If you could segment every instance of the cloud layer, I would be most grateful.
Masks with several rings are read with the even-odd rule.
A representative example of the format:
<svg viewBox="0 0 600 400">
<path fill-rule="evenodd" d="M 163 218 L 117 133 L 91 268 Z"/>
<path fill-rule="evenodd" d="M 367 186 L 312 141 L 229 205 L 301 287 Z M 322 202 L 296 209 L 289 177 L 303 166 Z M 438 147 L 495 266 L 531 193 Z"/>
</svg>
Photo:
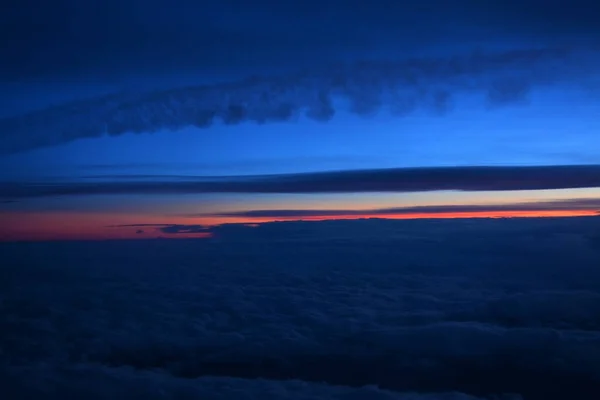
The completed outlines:
<svg viewBox="0 0 600 400">
<path fill-rule="evenodd" d="M 73 195 L 126 194 L 173 194 L 196 193 L 341 193 L 364 192 L 410 192 L 448 190 L 473 191 L 498 191 L 585 188 L 600 187 L 600 165 L 580 165 L 576 166 L 462 167 L 438 167 L 382 169 L 272 175 L 214 177 L 182 177 L 178 179 L 165 180 L 158 176 L 153 180 L 136 180 L 57 182 L 8 182 L 0 183 L 0 197 L 4 200 L 37 197 Z"/>
<path fill-rule="evenodd" d="M 258 228 L 225 226 L 219 240 L 0 244 L 5 267 L 0 285 L 0 384 L 11 399 L 42 398 L 133 398 L 274 399 L 492 399 L 500 393 L 515 393 L 528 400 L 576 398 L 597 398 L 600 386 L 600 234 L 596 217 L 571 219 L 424 221 L 343 221 L 267 224 Z"/>
<path fill-rule="evenodd" d="M 0 153 L 11 153 L 69 142 L 77 139 L 129 133 L 148 133 L 163 130 L 175 130 L 190 126 L 206 128 L 218 121 L 231 125 L 247 122 L 265 123 L 287 121 L 302 115 L 317 121 L 329 121 L 341 108 L 356 114 L 368 116 L 381 109 L 387 109 L 397 115 L 404 115 L 424 107 L 442 115 L 452 108 L 454 96 L 458 94 L 479 94 L 492 107 L 525 99 L 531 89 L 563 82 L 581 82 L 595 74 L 599 60 L 597 48 L 557 47 L 474 54 L 452 57 L 427 58 L 399 61 L 369 61 L 321 66 L 290 75 L 255 77 L 225 84 L 186 87 L 153 92 L 121 93 L 60 105 L 23 115 L 0 119 Z"/>
</svg>

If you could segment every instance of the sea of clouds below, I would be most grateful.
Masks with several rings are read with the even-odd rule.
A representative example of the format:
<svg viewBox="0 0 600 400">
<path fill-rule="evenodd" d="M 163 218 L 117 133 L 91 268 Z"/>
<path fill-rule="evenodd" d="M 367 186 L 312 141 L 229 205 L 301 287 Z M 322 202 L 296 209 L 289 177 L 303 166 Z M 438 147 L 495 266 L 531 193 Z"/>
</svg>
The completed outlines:
<svg viewBox="0 0 600 400">
<path fill-rule="evenodd" d="M 600 399 L 600 216 L 591 218 L 388 221 L 380 220 L 270 223 L 258 227 L 224 226 L 216 230 L 214 239 L 86 242 L 8 243 L 0 245 L 0 386 L 7 399 L 278 399 L 440 399 L 455 400 L 487 398 L 526 399 Z"/>
</svg>

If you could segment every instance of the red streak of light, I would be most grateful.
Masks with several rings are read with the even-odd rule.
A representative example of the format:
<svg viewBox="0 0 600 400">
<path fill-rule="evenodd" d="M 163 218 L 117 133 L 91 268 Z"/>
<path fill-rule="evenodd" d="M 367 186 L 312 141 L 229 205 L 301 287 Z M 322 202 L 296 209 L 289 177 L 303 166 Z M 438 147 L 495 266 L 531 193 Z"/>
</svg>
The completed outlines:
<svg viewBox="0 0 600 400">
<path fill-rule="evenodd" d="M 598 212 L 594 210 L 542 210 L 540 211 L 496 211 L 492 212 L 480 211 L 475 212 L 431 213 L 391 214 L 369 214 L 368 212 L 358 215 L 312 216 L 292 217 L 294 216 L 278 217 L 249 217 L 242 219 L 238 217 L 225 217 L 219 218 L 218 223 L 213 219 L 209 222 L 205 220 L 201 221 L 207 225 L 218 225 L 226 223 L 242 223 L 246 225 L 256 225 L 262 223 L 281 221 L 314 221 L 337 220 L 350 220 L 376 218 L 383 219 L 448 219 L 471 218 L 529 218 L 552 217 L 568 217 L 597 216 Z M 201 223 L 198 219 L 194 219 L 194 223 Z"/>
<path fill-rule="evenodd" d="M 351 219 L 379 218 L 386 219 L 447 219 L 470 218 L 528 218 L 551 217 L 565 217 L 588 216 L 594 216 L 599 214 L 595 211 L 585 210 L 545 210 L 543 211 L 522 211 L 466 212 L 440 213 L 422 213 L 400 214 L 373 214 L 338 216 L 323 216 L 300 218 L 305 220 L 323 220 L 342 219 L 346 220 Z M 298 220 L 299 218 L 292 218 L 287 217 L 283 218 L 278 218 L 278 220 Z"/>
</svg>

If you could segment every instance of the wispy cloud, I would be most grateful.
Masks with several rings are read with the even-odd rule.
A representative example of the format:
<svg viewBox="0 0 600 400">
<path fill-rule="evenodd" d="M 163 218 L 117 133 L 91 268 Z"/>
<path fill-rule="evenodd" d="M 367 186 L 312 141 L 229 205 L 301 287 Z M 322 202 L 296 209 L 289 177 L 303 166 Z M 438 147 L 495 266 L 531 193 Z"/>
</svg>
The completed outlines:
<svg viewBox="0 0 600 400">
<path fill-rule="evenodd" d="M 583 165 L 577 166 L 465 167 L 402 168 L 392 169 L 352 170 L 345 171 L 292 174 L 215 177 L 184 177 L 177 179 L 138 180 L 63 182 L 10 182 L 0 183 L 0 198 L 7 200 L 22 198 L 73 195 L 124 194 L 183 194 L 206 193 L 341 193 L 364 192 L 412 192 L 445 190 L 468 191 L 499 191 L 586 188 L 600 187 L 600 165 Z"/>
<path fill-rule="evenodd" d="M 418 108 L 427 107 L 439 113 L 446 113 L 451 107 L 455 93 L 480 93 L 489 105 L 500 105 L 521 101 L 532 88 L 560 82 L 585 79 L 597 64 L 599 51 L 570 48 L 543 48 L 492 53 L 476 53 L 466 56 L 378 62 L 370 61 L 350 64 L 326 65 L 292 75 L 256 77 L 225 84 L 195 86 L 145 93 L 119 93 L 82 101 L 77 101 L 16 117 L 0 119 L 0 153 L 11 153 L 39 147 L 56 145 L 78 139 L 110 135 L 115 136 L 129 132 L 146 133 L 161 130 L 175 130 L 189 126 L 205 128 L 218 121 L 231 125 L 247 122 L 265 123 L 290 120 L 301 114 L 318 121 L 329 121 L 339 110 L 335 98 L 346 98 L 349 102 L 348 112 L 367 116 L 385 107 L 398 115 L 404 115 Z"/>
<path fill-rule="evenodd" d="M 156 229 L 162 233 L 167 234 L 188 234 L 203 233 L 207 234 L 207 235 L 211 233 L 211 228 L 203 225 L 191 224 L 155 224 L 142 223 L 138 224 L 133 224 L 111 225 L 107 226 L 107 228 L 151 228 Z M 139 229 L 135 232 L 139 234 L 146 232 L 142 229 Z"/>
</svg>

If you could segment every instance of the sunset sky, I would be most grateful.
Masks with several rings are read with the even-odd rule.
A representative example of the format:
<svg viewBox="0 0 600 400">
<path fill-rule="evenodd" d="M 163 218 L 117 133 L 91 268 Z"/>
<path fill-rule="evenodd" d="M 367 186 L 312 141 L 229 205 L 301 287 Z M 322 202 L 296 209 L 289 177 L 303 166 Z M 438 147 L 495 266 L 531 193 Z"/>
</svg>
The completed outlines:
<svg viewBox="0 0 600 400">
<path fill-rule="evenodd" d="M 356 2 L 352 8 L 337 0 L 309 3 L 221 1 L 201 9 L 192 1 L 182 1 L 164 16 L 164 1 L 149 1 L 145 7 L 132 6 L 136 1 L 96 1 L 97 7 L 76 7 L 76 2 L 61 0 L 30 14 L 26 2 L 0 17 L 1 58 L 14 60 L 0 69 L 0 240 L 97 239 L 171 237 L 206 237 L 213 225 L 299 219 L 497 217 L 597 215 L 600 208 L 600 49 L 590 1 L 576 0 L 566 9 L 551 1 L 421 1 L 418 6 L 400 2 Z"/>
</svg>

